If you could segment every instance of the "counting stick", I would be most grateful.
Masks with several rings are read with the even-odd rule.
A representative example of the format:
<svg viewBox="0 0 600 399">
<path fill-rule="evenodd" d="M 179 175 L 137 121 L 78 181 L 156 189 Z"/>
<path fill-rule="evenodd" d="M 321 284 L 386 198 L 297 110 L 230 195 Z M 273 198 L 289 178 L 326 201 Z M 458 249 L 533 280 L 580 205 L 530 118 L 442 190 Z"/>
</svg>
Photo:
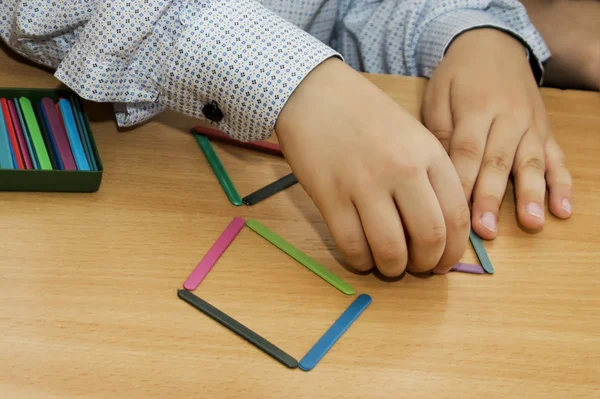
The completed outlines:
<svg viewBox="0 0 600 399">
<path fill-rule="evenodd" d="M 245 326 L 207 302 L 188 291 L 184 290 L 178 290 L 178 297 L 219 323 L 249 342 L 279 362 L 290 368 L 297 368 L 298 364 L 297 360 L 267 340 Z"/>
<path fill-rule="evenodd" d="M 485 274 L 485 271 L 481 265 L 474 264 L 458 263 L 452 267 L 451 271 L 462 272 L 462 273 L 481 274 Z"/>
<path fill-rule="evenodd" d="M 188 290 L 195 290 L 210 271 L 218 260 L 222 255 L 244 226 L 245 220 L 236 216 L 230 223 L 203 258 L 184 283 L 183 287 Z"/>
<path fill-rule="evenodd" d="M 303 358 L 299 363 L 300 370 L 308 371 L 312 370 L 317 364 L 341 337 L 353 323 L 364 311 L 372 302 L 372 298 L 366 294 L 361 294 L 356 299 L 342 314 Z"/>
<path fill-rule="evenodd" d="M 222 187 L 231 203 L 236 206 L 241 206 L 242 202 L 241 197 L 227 173 L 208 138 L 195 133 L 195 137 L 201 149 L 208 161 Z"/>
<path fill-rule="evenodd" d="M 471 230 L 470 235 L 470 241 L 474 249 L 479 260 L 481 265 L 486 272 L 490 274 L 494 274 L 494 269 L 481 239 L 475 232 Z"/>
<path fill-rule="evenodd" d="M 258 234 L 303 265 L 321 278 L 346 295 L 352 295 L 356 292 L 351 286 L 338 276 L 296 248 L 291 244 L 270 230 L 266 226 L 255 220 L 247 220 L 246 225 Z"/>
<path fill-rule="evenodd" d="M 298 183 L 298 181 L 292 172 L 274 182 L 248 195 L 241 200 L 246 205 L 254 205 L 261 201 L 274 195 L 281 191 L 294 185 Z"/>
<path fill-rule="evenodd" d="M 213 140 L 222 142 L 244 148 L 247 148 L 275 155 L 283 156 L 279 145 L 265 141 L 245 142 L 239 141 L 232 138 L 226 134 L 218 130 L 201 126 L 197 126 L 193 128 L 193 132 L 207 137 Z"/>
</svg>

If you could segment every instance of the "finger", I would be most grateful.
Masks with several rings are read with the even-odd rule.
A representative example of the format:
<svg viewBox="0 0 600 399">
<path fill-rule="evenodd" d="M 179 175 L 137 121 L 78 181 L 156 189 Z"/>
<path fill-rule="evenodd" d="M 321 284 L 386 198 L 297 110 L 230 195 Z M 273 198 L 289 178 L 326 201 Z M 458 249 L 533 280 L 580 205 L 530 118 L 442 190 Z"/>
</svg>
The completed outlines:
<svg viewBox="0 0 600 399">
<path fill-rule="evenodd" d="M 515 179 L 515 186 L 518 220 L 525 228 L 533 230 L 538 230 L 542 228 L 545 220 L 544 213 L 544 201 L 546 189 L 545 175 L 544 144 L 540 135 L 532 128 L 525 133 L 517 149 L 513 166 L 513 175 Z"/>
<path fill-rule="evenodd" d="M 450 99 L 450 81 L 434 75 L 428 84 L 425 93 L 422 103 L 422 107 L 423 121 L 428 130 L 437 138 L 448 153 L 453 129 L 452 113 Z"/>
<path fill-rule="evenodd" d="M 353 199 L 372 253 L 377 269 L 387 277 L 399 277 L 406 268 L 408 256 L 403 228 L 397 208 L 390 194 L 380 190 L 370 190 L 368 193 L 364 192 Z"/>
<path fill-rule="evenodd" d="M 409 261 L 407 269 L 411 272 L 420 273 L 432 270 L 438 263 L 443 254 L 446 243 L 446 228 L 442 211 L 436 195 L 429 181 L 428 176 L 425 174 L 403 181 L 394 192 L 394 197 L 402 218 L 403 223 L 408 236 Z"/>
<path fill-rule="evenodd" d="M 476 233 L 484 239 L 494 239 L 497 234 L 497 224 L 499 209 L 505 193 L 509 176 L 519 141 L 514 139 L 515 135 L 521 136 L 522 132 L 518 124 L 513 123 L 510 119 L 499 117 L 494 120 L 490 129 L 480 173 L 473 192 L 472 225 Z"/>
<path fill-rule="evenodd" d="M 563 219 L 569 218 L 572 213 L 572 177 L 566 165 L 564 155 L 562 150 L 556 141 L 553 135 L 550 134 L 545 145 L 546 177 L 549 193 L 549 210 L 557 217 Z"/>
<path fill-rule="evenodd" d="M 470 212 L 468 204 L 459 184 L 459 178 L 456 172 L 452 169 L 452 165 L 449 159 L 445 158 L 440 160 L 433 164 L 428 173 L 431 184 L 438 200 L 442 211 L 446 228 L 446 242 L 443 254 L 440 259 L 434 270 L 435 273 L 447 273 L 462 257 L 465 251 L 468 241 L 470 230 Z"/>
<path fill-rule="evenodd" d="M 477 113 L 465 112 L 464 114 L 457 116 L 456 121 L 455 128 L 450 145 L 450 158 L 458 174 L 465 196 L 469 202 L 479 173 L 485 150 L 488 135 L 493 118 Z"/>
<path fill-rule="evenodd" d="M 323 212 L 323 216 L 327 222 L 330 231 L 342 255 L 348 263 L 348 265 L 357 271 L 364 272 L 371 270 L 375 266 L 368 242 L 365 236 L 359 215 L 353 204 L 349 200 L 343 202 L 333 203 L 329 211 Z"/>
</svg>

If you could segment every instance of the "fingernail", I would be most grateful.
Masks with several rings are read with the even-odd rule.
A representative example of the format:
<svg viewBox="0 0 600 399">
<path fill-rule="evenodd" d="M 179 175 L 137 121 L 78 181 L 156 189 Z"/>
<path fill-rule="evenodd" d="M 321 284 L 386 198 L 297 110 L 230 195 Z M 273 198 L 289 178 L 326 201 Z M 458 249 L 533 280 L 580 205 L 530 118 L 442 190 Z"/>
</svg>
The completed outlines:
<svg viewBox="0 0 600 399">
<path fill-rule="evenodd" d="M 562 209 L 564 210 L 570 215 L 572 211 L 572 207 L 571 202 L 567 199 L 566 198 L 562 200 L 561 205 Z"/>
<path fill-rule="evenodd" d="M 526 207 L 526 213 L 537 218 L 542 219 L 544 218 L 544 213 L 540 206 L 536 203 L 528 203 Z"/>
<path fill-rule="evenodd" d="M 493 213 L 489 212 L 484 212 L 480 218 L 481 223 L 489 230 L 493 232 L 496 232 L 496 217 Z"/>
</svg>

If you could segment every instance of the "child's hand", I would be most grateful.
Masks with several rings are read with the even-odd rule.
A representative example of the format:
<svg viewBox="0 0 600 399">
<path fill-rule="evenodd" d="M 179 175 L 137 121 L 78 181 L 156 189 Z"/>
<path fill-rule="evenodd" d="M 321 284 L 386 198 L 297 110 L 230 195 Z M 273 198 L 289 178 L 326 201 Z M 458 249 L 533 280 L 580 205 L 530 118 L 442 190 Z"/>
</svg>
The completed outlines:
<svg viewBox="0 0 600 399">
<path fill-rule="evenodd" d="M 445 57 L 432 76 L 423 101 L 423 112 L 425 124 L 438 138 L 449 153 L 459 175 L 467 199 L 473 199 L 472 220 L 473 229 L 483 238 L 492 239 L 496 237 L 499 210 L 511 171 L 515 179 L 518 219 L 525 228 L 538 231 L 544 224 L 544 200 L 547 184 L 550 192 L 549 209 L 558 218 L 568 218 L 571 213 L 571 177 L 565 165 L 563 153 L 551 133 L 544 105 L 523 46 L 510 35 L 494 29 L 478 29 L 460 35 L 451 45 Z"/>
<path fill-rule="evenodd" d="M 408 271 L 421 272 L 435 268 L 436 272 L 446 272 L 461 258 L 467 244 L 470 225 L 469 209 L 452 163 L 435 137 L 391 99 L 358 73 L 337 59 L 331 59 L 320 65 L 303 81 L 287 102 L 277 121 L 276 130 L 283 152 L 299 181 L 314 201 L 324 217 L 339 248 L 352 267 L 364 272 L 376 265 L 380 272 L 389 277 L 399 276 L 408 265 Z"/>
</svg>

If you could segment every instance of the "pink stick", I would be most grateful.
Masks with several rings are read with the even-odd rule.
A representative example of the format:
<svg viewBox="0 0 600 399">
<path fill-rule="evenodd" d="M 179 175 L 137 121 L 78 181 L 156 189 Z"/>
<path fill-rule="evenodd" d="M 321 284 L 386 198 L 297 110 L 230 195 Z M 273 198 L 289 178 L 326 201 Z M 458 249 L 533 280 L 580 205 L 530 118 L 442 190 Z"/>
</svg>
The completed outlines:
<svg viewBox="0 0 600 399">
<path fill-rule="evenodd" d="M 245 220 L 239 217 L 235 217 L 219 237 L 197 266 L 192 272 L 182 286 L 187 290 L 192 291 L 196 289 L 213 267 L 217 261 L 222 255 L 244 226 L 245 224 Z"/>
<path fill-rule="evenodd" d="M 466 273 L 477 274 L 483 274 L 486 272 L 485 271 L 481 265 L 475 264 L 458 263 L 450 270 L 454 271 Z"/>
</svg>

